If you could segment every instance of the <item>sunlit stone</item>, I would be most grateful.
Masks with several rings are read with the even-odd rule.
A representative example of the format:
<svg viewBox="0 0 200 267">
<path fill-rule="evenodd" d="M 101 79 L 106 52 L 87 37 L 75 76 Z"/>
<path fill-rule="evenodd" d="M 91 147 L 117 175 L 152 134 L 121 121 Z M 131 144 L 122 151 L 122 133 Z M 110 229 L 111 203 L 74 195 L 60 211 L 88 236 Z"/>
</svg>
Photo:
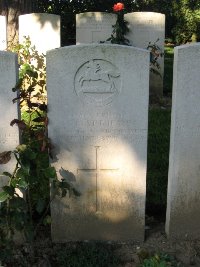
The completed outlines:
<svg viewBox="0 0 200 267">
<path fill-rule="evenodd" d="M 18 69 L 17 71 L 17 56 L 13 53 L 0 51 L 0 115 L 1 113 L 0 120 L 0 153 L 6 151 L 10 151 L 14 150 L 19 143 L 19 138 L 18 127 L 16 126 L 11 127 L 10 124 L 11 121 L 18 118 L 18 109 L 17 104 L 13 104 L 12 100 L 16 97 L 16 93 L 12 93 L 12 88 L 16 85 Z M 12 160 L 5 164 L 0 165 L 0 172 L 1 174 L 6 171 L 12 173 L 14 170 L 16 161 L 13 155 Z M 7 178 L 0 176 L 0 188 L 7 184 Z"/>
<path fill-rule="evenodd" d="M 171 128 L 170 147 L 168 186 L 167 212 L 166 219 L 166 231 L 169 237 L 173 238 L 190 239 L 200 239 L 200 152 L 200 107 L 199 103 L 200 95 L 200 43 L 187 45 L 176 47 L 174 51 L 174 74 L 173 87 Z"/>
<path fill-rule="evenodd" d="M 113 30 L 112 25 L 116 24 L 116 14 L 107 13 L 103 12 L 84 12 L 86 13 L 81 13 L 76 15 L 76 42 L 77 44 L 98 43 L 102 41 L 105 41 L 110 37 Z"/>
<path fill-rule="evenodd" d="M 69 46 L 47 52 L 47 71 L 49 132 L 49 136 L 55 146 L 54 153 L 55 158 L 53 163 L 60 178 L 66 178 L 66 169 L 74 174 L 73 184 L 81 192 L 81 196 L 77 198 L 73 197 L 57 198 L 52 203 L 51 209 L 52 221 L 52 237 L 54 241 L 63 242 L 69 240 L 144 240 L 146 180 L 147 129 L 148 119 L 149 65 L 149 52 L 131 47 L 115 45 L 93 45 Z"/>
<path fill-rule="evenodd" d="M 40 54 L 42 53 L 46 54 L 46 51 L 52 49 L 60 47 L 60 16 L 51 14 L 43 13 L 31 13 L 33 14 L 28 14 L 19 16 L 19 42 L 23 44 L 24 38 L 24 36 L 28 37 L 29 35 L 32 45 L 35 45 L 36 49 Z"/>
<path fill-rule="evenodd" d="M 153 44 L 155 43 L 161 50 L 164 54 L 165 29 L 165 15 L 160 13 L 152 12 L 134 12 L 125 14 L 125 19 L 128 23 L 130 31 L 127 36 L 131 44 L 136 47 L 143 48 L 148 48 L 149 43 Z M 157 62 L 159 63 L 159 69 L 155 67 L 150 66 L 161 74 L 160 75 L 153 73 L 155 72 L 150 72 L 150 94 L 155 95 L 163 95 L 163 86 L 164 64 L 164 56 L 158 58 Z"/>
<path fill-rule="evenodd" d="M 4 16 L 0 16 L 0 50 L 5 50 L 7 47 L 6 32 L 6 17 Z"/>
</svg>

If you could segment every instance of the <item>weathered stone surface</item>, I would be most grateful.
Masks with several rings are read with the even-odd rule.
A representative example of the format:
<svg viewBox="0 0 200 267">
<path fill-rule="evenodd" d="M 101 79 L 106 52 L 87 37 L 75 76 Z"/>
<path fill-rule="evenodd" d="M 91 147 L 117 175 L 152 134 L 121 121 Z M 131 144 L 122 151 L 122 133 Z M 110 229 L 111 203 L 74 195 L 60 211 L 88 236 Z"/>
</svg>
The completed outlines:
<svg viewBox="0 0 200 267">
<path fill-rule="evenodd" d="M 7 48 L 6 39 L 6 17 L 4 16 L 0 16 L 0 50 L 5 50 Z"/>
<path fill-rule="evenodd" d="M 200 238 L 200 153 L 200 107 L 199 103 L 200 95 L 200 43 L 187 45 L 176 47 L 174 51 L 174 70 L 173 93 L 172 110 L 171 129 L 170 150 L 169 165 L 168 188 L 167 213 L 166 224 L 166 231 L 169 237 L 174 238 Z"/>
<path fill-rule="evenodd" d="M 14 150 L 19 143 L 19 137 L 18 128 L 15 126 L 11 127 L 10 122 L 14 119 L 18 118 L 18 113 L 17 104 L 12 104 L 12 99 L 16 97 L 16 93 L 12 93 L 12 89 L 15 85 L 17 80 L 17 56 L 13 53 L 0 51 L 0 114 L 1 112 L 0 121 L 0 153 L 5 151 L 9 151 Z M 0 173 L 6 171 L 10 172 L 14 171 L 15 159 L 13 158 L 10 162 L 6 164 L 0 165 Z M 6 177 L 0 176 L 0 189 L 7 181 Z"/>
<path fill-rule="evenodd" d="M 125 20 L 129 23 L 129 27 L 130 31 L 127 36 L 133 46 L 143 48 L 147 48 L 150 41 L 152 45 L 155 42 L 164 53 L 165 30 L 165 15 L 160 13 L 152 12 L 133 12 L 131 13 L 125 14 Z M 163 86 L 164 64 L 164 57 L 160 57 L 158 60 L 160 67 L 159 71 L 161 76 L 157 75 L 150 71 L 150 94 L 157 95 L 162 95 L 163 91 Z"/>
<path fill-rule="evenodd" d="M 77 44 L 98 43 L 101 41 L 105 41 L 110 37 L 113 30 L 112 25 L 114 25 L 116 21 L 116 15 L 114 14 L 102 12 L 84 12 L 86 13 L 81 13 L 76 15 L 76 42 Z"/>
<path fill-rule="evenodd" d="M 47 54 L 46 53 L 46 51 L 49 50 L 60 47 L 60 16 L 51 14 L 41 13 L 31 13 L 33 14 L 28 14 L 19 16 L 19 42 L 23 43 L 24 39 L 24 36 L 28 37 L 29 35 L 32 45 L 35 45 L 37 50 L 41 53 Z"/>
<path fill-rule="evenodd" d="M 54 200 L 51 207 L 52 221 L 52 237 L 54 241 L 63 242 L 67 240 L 82 240 L 86 239 L 95 240 L 143 240 L 144 234 L 146 175 L 147 134 L 148 112 L 149 52 L 131 47 L 115 45 L 98 45 L 92 44 L 60 48 L 47 52 L 47 71 L 49 135 L 55 147 L 56 158 L 54 165 L 60 178 L 65 177 L 66 172 L 62 169 L 68 170 L 74 174 L 73 182 L 77 189 L 81 191 L 81 196 L 77 198 L 73 197 Z"/>
</svg>

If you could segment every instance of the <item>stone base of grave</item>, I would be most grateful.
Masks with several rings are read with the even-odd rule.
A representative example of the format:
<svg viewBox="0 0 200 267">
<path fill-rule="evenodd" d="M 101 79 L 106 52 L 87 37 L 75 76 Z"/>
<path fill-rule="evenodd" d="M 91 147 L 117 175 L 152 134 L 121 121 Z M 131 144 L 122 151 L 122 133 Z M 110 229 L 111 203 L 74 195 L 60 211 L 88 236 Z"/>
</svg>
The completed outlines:
<svg viewBox="0 0 200 267">
<path fill-rule="evenodd" d="M 128 216 L 128 208 L 126 212 L 121 206 L 121 212 L 113 210 L 108 210 L 105 212 L 98 211 L 96 212 L 91 211 L 91 212 L 84 210 L 83 203 L 82 203 L 84 195 L 83 197 L 74 198 L 74 200 L 72 196 L 67 202 L 67 198 L 62 200 L 59 198 L 52 203 L 51 208 L 53 212 L 52 229 L 52 238 L 53 242 L 57 242 L 80 241 L 88 240 L 109 241 L 109 240 L 116 241 L 129 241 L 133 240 L 138 241 L 144 241 L 144 220 L 139 218 L 135 214 Z M 89 205 L 84 209 L 90 208 Z M 63 225 L 65 227 L 63 230 Z"/>
</svg>

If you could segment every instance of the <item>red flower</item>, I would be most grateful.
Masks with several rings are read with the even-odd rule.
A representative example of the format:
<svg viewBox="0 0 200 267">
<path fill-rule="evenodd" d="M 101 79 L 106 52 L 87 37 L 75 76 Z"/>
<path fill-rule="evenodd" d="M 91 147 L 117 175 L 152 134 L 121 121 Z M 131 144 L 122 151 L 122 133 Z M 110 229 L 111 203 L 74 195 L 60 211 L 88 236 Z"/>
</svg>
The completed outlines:
<svg viewBox="0 0 200 267">
<path fill-rule="evenodd" d="M 113 9 L 114 12 L 116 12 L 120 11 L 124 9 L 124 4 L 122 3 L 116 3 L 118 4 L 114 4 Z"/>
</svg>

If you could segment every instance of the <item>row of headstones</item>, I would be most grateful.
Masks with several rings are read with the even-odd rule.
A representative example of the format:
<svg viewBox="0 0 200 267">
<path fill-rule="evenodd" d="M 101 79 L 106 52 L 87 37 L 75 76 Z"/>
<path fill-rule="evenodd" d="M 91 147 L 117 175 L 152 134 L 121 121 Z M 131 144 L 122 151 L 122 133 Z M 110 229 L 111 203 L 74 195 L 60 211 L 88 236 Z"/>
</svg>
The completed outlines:
<svg viewBox="0 0 200 267">
<path fill-rule="evenodd" d="M 91 45 L 71 46 L 52 50 L 47 53 L 47 71 L 49 135 L 55 147 L 56 159 L 53 163 L 60 178 L 65 178 L 67 169 L 75 175 L 73 182 L 82 195 L 77 198 L 72 197 L 54 200 L 51 207 L 52 221 L 52 237 L 54 241 L 81 240 L 87 239 L 104 240 L 144 240 L 145 212 L 147 136 L 148 129 L 149 61 L 149 52 L 141 49 L 116 45 L 98 44 Z M 166 231 L 169 237 L 182 238 L 200 238 L 200 141 L 200 107 L 199 103 L 200 95 L 200 43 L 175 47 L 173 96 L 170 147 Z M 0 150 L 11 150 L 18 144 L 19 140 L 17 129 L 9 126 L 10 121 L 17 116 L 17 110 L 15 105 L 11 104 L 14 97 L 11 88 L 15 85 L 17 74 L 17 60 L 14 54 L 7 52 L 0 52 L 0 100 L 1 118 Z M 12 168 L 12 162 L 10 166 L 4 165 L 1 170 Z"/>
<path fill-rule="evenodd" d="M 33 14 L 28 14 L 19 16 L 19 41 L 23 42 L 24 36 L 30 36 L 31 41 L 36 47 L 39 52 L 44 53 L 48 50 L 60 47 L 60 16 L 48 14 L 35 13 Z M 152 12 L 134 12 L 125 14 L 125 20 L 128 21 L 130 30 L 127 37 L 130 41 L 130 44 L 136 47 L 143 48 L 147 48 L 149 42 L 152 44 L 156 43 L 161 50 L 164 51 L 165 30 L 165 15 L 163 14 Z M 76 15 L 76 44 L 91 43 L 105 41 L 110 37 L 113 29 L 112 27 L 115 23 L 117 18 L 116 14 L 97 12 L 87 12 Z M 159 57 L 157 61 L 160 65 L 160 69 L 155 69 L 159 71 L 160 75 L 151 72 L 150 79 L 150 93 L 162 96 L 163 88 L 164 62 L 164 57 Z M 4 16 L 0 16 L 0 50 L 6 49 L 6 21 Z"/>
</svg>

